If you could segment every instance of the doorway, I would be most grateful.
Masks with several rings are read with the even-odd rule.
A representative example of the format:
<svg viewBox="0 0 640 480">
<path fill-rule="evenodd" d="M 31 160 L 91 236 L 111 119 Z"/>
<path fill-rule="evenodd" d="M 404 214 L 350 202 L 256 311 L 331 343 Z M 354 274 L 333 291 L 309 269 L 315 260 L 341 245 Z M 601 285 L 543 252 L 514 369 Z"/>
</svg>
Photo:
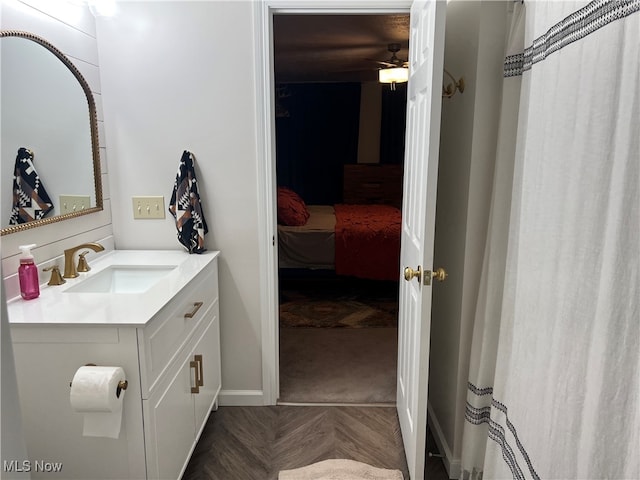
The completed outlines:
<svg viewBox="0 0 640 480">
<path fill-rule="evenodd" d="M 395 405 L 396 391 L 399 248 L 406 107 L 406 83 L 391 87 L 378 83 L 378 70 L 391 55 L 406 60 L 408 51 L 409 15 L 405 14 L 314 15 L 274 14 L 273 21 L 275 100 L 275 153 L 278 218 L 277 234 L 279 255 L 278 273 L 279 355 L 280 403 L 335 403 Z M 337 237 L 335 204 L 355 203 L 373 212 L 392 204 L 397 212 L 397 238 L 395 255 L 384 254 L 395 260 L 390 277 L 363 270 L 341 271 L 339 253 L 334 247 Z M 359 246 L 354 244 L 348 254 L 364 255 Z M 298 206 L 311 218 L 299 218 Z M 390 41 L 399 46 L 392 52 L 387 51 Z"/>
<path fill-rule="evenodd" d="M 465 305 L 468 288 L 475 289 L 473 280 L 462 285 L 462 269 L 466 275 L 467 268 L 462 268 L 458 259 L 471 258 L 465 251 L 477 250 L 481 253 L 473 257 L 469 273 L 478 272 L 485 235 L 474 227 L 478 218 L 484 218 L 488 211 L 490 198 L 483 196 L 490 188 L 492 157 L 490 149 L 475 151 L 473 166 L 476 175 L 473 179 L 475 187 L 473 193 L 468 192 L 471 172 L 470 151 L 472 140 L 470 133 L 462 132 L 457 128 L 469 118 L 493 127 L 496 122 L 495 102 L 483 102 L 480 116 L 477 110 L 478 104 L 472 100 L 479 95 L 489 98 L 499 98 L 501 83 L 494 82 L 491 72 L 500 71 L 503 59 L 502 48 L 494 48 L 494 43 L 484 42 L 485 50 L 476 52 L 456 47 L 478 38 L 475 30 L 465 28 L 468 20 L 474 16 L 468 14 L 468 8 L 476 8 L 476 4 L 468 2 L 463 7 L 447 15 L 447 31 L 457 33 L 447 40 L 457 55 L 448 57 L 447 67 L 457 79 L 463 75 L 477 75 L 473 67 L 483 55 L 483 65 L 492 65 L 491 69 L 483 69 L 484 76 L 468 84 L 464 95 L 457 95 L 453 102 L 443 100 L 443 126 L 445 150 L 440 153 L 447 159 L 443 166 L 448 183 L 438 190 L 438 203 L 443 202 L 442 211 L 447 206 L 449 228 L 440 229 L 439 241 L 448 245 L 447 253 L 440 251 L 438 262 L 451 269 L 451 277 L 446 284 L 447 294 L 440 296 L 441 300 L 436 307 L 436 322 L 439 349 L 433 351 L 440 366 L 433 372 L 434 388 L 430 388 L 430 403 L 435 396 L 431 420 L 436 413 L 439 420 L 458 422 L 458 415 L 451 413 L 452 399 L 465 399 L 456 393 L 466 389 L 465 370 L 457 368 L 460 353 L 464 352 L 470 339 L 467 317 L 460 317 L 459 307 Z M 276 323 L 278 306 L 275 300 L 269 305 L 271 317 L 265 319 L 263 343 L 265 397 L 275 403 L 278 391 L 277 338 L 272 328 Z M 440 429 L 436 435 L 441 452 L 446 453 L 446 463 L 454 472 L 460 465 L 455 463 L 458 455 L 454 448 L 457 432 L 450 438 Z M 269 288 L 274 288 L 267 297 L 277 298 L 277 269 L 275 260 L 269 265 L 272 276 L 267 280 Z M 502 37 L 501 14 L 491 16 L 494 20 L 482 32 L 494 29 L 489 38 Z M 271 186 L 272 163 L 265 163 L 264 170 L 268 192 L 262 191 L 262 197 L 273 201 Z M 477 234 L 463 245 L 458 242 L 458 232 L 465 232 L 471 226 Z M 267 227 L 264 242 L 270 249 L 275 236 L 275 227 L 270 231 Z M 480 172 L 477 161 L 481 159 L 486 168 Z M 496 2 L 491 8 L 509 8 Z M 268 222 L 275 222 L 275 208 Z M 459 202 L 460 192 L 465 192 L 464 201 Z M 271 148 L 271 142 L 264 143 L 265 151 Z M 456 328 L 465 334 L 457 337 Z M 502 45 L 497 39 L 495 45 Z M 444 104 L 450 104 L 446 110 Z"/>
<path fill-rule="evenodd" d="M 297 5 L 297 9 L 288 4 L 289 12 L 268 1 L 257 6 L 256 24 L 258 33 L 256 50 L 264 53 L 258 57 L 260 66 L 256 80 L 258 91 L 269 101 L 265 103 L 258 102 L 258 132 L 265 151 L 259 155 L 259 167 L 262 178 L 258 185 L 260 198 L 264 199 L 266 208 L 261 219 L 261 259 L 263 280 L 262 301 L 268 313 L 264 318 L 262 335 L 263 343 L 263 396 L 267 402 L 276 402 L 279 391 L 278 308 L 277 294 L 278 288 L 276 225 L 275 129 L 272 114 L 276 109 L 273 93 L 275 89 L 273 74 L 272 29 L 273 15 L 280 13 L 393 14 L 404 8 L 404 14 L 415 7 L 415 14 L 411 15 L 411 30 L 414 40 L 421 40 L 411 60 L 416 68 L 416 82 L 411 89 L 413 102 L 418 94 L 421 101 L 419 109 L 409 118 L 427 128 L 407 129 L 415 134 L 409 136 L 418 139 L 418 145 L 410 142 L 414 152 L 429 152 L 429 173 L 423 169 L 427 162 L 421 161 L 412 168 L 413 174 L 407 178 L 428 180 L 431 185 L 425 188 L 411 180 L 407 192 L 431 192 L 428 201 L 410 201 L 407 217 L 414 224 L 424 226 L 426 237 L 416 236 L 419 241 L 422 237 L 432 244 L 434 214 L 430 210 L 426 216 L 412 210 L 415 206 L 426 205 L 428 209 L 435 208 L 435 185 L 437 166 L 437 141 L 426 145 L 430 138 L 437 139 L 439 135 L 440 97 L 439 90 L 444 38 L 444 4 L 440 2 L 401 2 L 378 2 L 375 9 L 362 8 L 362 4 L 354 2 L 343 5 L 338 9 L 330 2 L 316 2 L 311 6 Z M 403 426 L 402 431 L 412 472 L 420 472 L 424 463 L 426 419 L 426 377 L 428 369 L 428 335 L 430 319 L 430 293 L 424 293 L 418 301 L 426 300 L 426 309 L 409 308 L 411 318 L 405 316 L 401 324 L 405 326 L 399 364 L 398 371 L 398 415 L 402 418 L 408 414 L 410 423 Z M 431 269 L 433 259 L 428 247 L 421 261 Z M 426 334 L 406 337 L 406 325 Z M 407 376 L 407 367 L 421 374 Z M 419 352 L 420 358 L 413 358 L 410 352 Z M 416 263 L 416 259 L 410 258 L 407 265 Z M 402 281 L 401 293 L 408 289 Z M 424 55 L 431 50 L 435 55 Z M 427 327 L 421 328 L 421 319 Z M 425 135 L 416 132 L 430 132 Z M 425 275 L 432 271 L 425 270 Z"/>
</svg>

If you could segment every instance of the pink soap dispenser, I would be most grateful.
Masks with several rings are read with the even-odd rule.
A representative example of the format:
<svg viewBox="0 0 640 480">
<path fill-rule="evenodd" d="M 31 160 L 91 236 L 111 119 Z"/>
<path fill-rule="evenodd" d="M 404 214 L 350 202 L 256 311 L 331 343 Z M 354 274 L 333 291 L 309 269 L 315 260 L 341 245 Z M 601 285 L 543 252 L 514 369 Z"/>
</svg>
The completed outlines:
<svg viewBox="0 0 640 480">
<path fill-rule="evenodd" d="M 22 251 L 22 255 L 20 259 L 20 265 L 18 271 L 20 289 L 22 298 L 26 300 L 36 299 L 40 295 L 38 275 L 38 269 L 34 262 L 34 259 L 30 250 L 36 246 L 35 244 L 21 246 L 18 248 Z"/>
</svg>

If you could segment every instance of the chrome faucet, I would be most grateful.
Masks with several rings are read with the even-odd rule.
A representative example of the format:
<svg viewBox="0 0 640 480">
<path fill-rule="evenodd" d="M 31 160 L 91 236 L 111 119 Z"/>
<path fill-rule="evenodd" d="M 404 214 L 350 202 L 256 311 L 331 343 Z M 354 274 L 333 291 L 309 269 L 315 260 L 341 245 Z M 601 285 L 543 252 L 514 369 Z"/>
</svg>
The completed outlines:
<svg viewBox="0 0 640 480">
<path fill-rule="evenodd" d="M 65 250 L 64 251 L 65 262 L 64 265 L 64 271 L 63 278 L 74 278 L 79 276 L 76 267 L 74 260 L 74 254 L 78 251 L 84 248 L 88 248 L 96 252 L 104 251 L 104 247 L 98 243 L 84 243 L 78 246 Z"/>
</svg>

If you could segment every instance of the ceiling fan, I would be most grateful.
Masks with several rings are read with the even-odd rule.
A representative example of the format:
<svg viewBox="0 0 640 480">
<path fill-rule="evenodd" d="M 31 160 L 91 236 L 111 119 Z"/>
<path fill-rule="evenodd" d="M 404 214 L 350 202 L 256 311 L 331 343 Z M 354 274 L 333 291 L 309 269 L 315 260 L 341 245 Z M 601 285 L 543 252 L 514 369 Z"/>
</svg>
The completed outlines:
<svg viewBox="0 0 640 480">
<path fill-rule="evenodd" d="M 401 47 L 400 43 L 389 43 L 387 48 L 391 55 L 390 59 L 386 61 L 367 59 L 368 60 L 373 61 L 387 68 L 393 68 L 404 67 L 404 68 L 408 67 L 408 62 L 399 58 L 395 55 L 400 51 Z"/>
<path fill-rule="evenodd" d="M 398 58 L 396 54 L 400 49 L 400 43 L 388 43 L 388 49 L 391 54 L 389 61 L 374 61 L 383 66 L 378 70 L 379 82 L 382 83 L 388 83 L 393 92 L 397 83 L 404 83 L 408 81 L 408 62 Z"/>
</svg>

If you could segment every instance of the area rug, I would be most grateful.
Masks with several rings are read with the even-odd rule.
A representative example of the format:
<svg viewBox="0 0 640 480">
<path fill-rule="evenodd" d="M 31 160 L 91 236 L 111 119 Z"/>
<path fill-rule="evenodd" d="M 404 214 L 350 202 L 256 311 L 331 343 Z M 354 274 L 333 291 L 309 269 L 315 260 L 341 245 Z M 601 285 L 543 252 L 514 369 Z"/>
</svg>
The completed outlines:
<svg viewBox="0 0 640 480">
<path fill-rule="evenodd" d="M 344 328 L 392 327 L 397 325 L 397 314 L 394 310 L 394 305 L 368 305 L 359 301 L 348 300 L 344 301 L 314 300 L 310 300 L 286 302 L 280 306 L 280 326 L 285 328 L 292 327 Z"/>
<path fill-rule="evenodd" d="M 397 326 L 398 307 L 397 292 L 397 284 L 380 282 L 328 281 L 304 281 L 282 285 L 280 292 L 280 327 L 354 328 L 389 327 Z"/>
<path fill-rule="evenodd" d="M 403 474 L 398 470 L 394 470 L 377 468 L 357 461 L 344 459 L 333 459 L 323 461 L 304 467 L 296 469 L 279 471 L 278 480 L 403 480 Z"/>
</svg>

